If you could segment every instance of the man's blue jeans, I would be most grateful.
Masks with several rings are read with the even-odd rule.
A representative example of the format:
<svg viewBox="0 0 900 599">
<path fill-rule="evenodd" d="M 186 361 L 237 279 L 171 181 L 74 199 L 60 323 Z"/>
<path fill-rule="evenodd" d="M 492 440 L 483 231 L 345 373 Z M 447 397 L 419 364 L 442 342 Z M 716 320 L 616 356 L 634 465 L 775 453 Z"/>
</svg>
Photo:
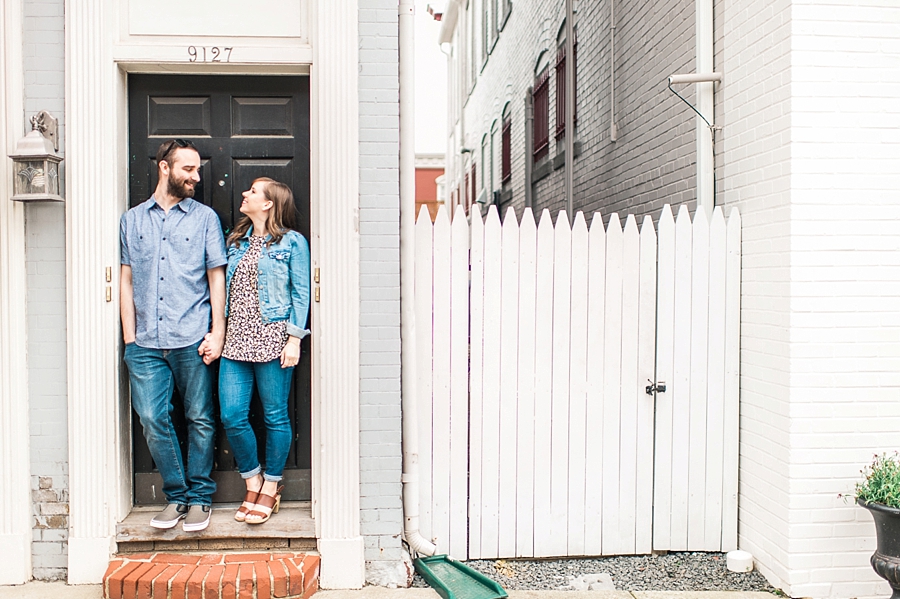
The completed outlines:
<svg viewBox="0 0 900 599">
<path fill-rule="evenodd" d="M 219 396 L 221 417 L 239 469 L 243 478 L 253 477 L 261 471 L 259 462 L 256 436 L 249 423 L 249 409 L 255 384 L 259 392 L 266 429 L 266 468 L 264 479 L 268 481 L 280 481 L 283 477 L 283 472 L 290 448 L 292 437 L 291 425 L 288 413 L 288 399 L 294 367 L 282 368 L 279 359 L 261 363 L 235 361 L 224 357 L 220 359 L 219 380 Z"/>
<path fill-rule="evenodd" d="M 163 481 L 163 492 L 168 503 L 209 506 L 216 486 L 210 475 L 213 465 L 215 424 L 212 397 L 213 376 L 211 368 L 204 364 L 198 353 L 199 342 L 185 348 L 165 350 L 144 348 L 132 343 L 126 345 L 124 358 L 130 375 L 132 404 L 140 419 L 150 452 Z M 176 386 L 183 400 L 187 432 L 187 466 L 186 470 L 171 415 L 173 410 L 172 395 Z"/>
</svg>

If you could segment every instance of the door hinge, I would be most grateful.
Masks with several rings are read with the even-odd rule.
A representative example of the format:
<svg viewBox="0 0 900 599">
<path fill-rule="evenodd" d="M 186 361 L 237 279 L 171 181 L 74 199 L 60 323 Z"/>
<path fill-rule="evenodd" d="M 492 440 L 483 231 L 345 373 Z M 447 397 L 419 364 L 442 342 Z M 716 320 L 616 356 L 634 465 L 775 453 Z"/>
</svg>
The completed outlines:
<svg viewBox="0 0 900 599">
<path fill-rule="evenodd" d="M 651 381 L 651 384 L 645 387 L 646 394 L 651 395 L 655 393 L 664 393 L 666 390 L 666 386 L 665 382 L 661 381 L 654 384 Z"/>
<path fill-rule="evenodd" d="M 315 302 L 320 302 L 320 288 L 318 287 L 316 287 L 315 292 Z"/>
</svg>

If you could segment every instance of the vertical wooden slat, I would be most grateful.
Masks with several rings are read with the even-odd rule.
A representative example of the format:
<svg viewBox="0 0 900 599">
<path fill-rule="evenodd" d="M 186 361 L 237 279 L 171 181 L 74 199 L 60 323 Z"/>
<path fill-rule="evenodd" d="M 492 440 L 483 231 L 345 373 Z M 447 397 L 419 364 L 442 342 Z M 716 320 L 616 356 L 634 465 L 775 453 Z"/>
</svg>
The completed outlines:
<svg viewBox="0 0 900 599">
<path fill-rule="evenodd" d="M 554 229 L 549 211 L 543 210 L 538 228 L 537 239 L 536 314 L 541 317 L 536 320 L 535 347 L 535 434 L 534 453 L 535 457 L 534 488 L 534 549 L 535 557 L 553 556 L 549 524 L 551 477 L 551 430 L 552 352 L 553 325 L 551 316 L 553 312 L 554 242 Z"/>
<path fill-rule="evenodd" d="M 419 425 L 420 501 L 420 532 L 427 539 L 433 539 L 432 516 L 433 493 L 432 477 L 432 387 L 433 283 L 433 226 L 427 207 L 423 206 L 416 224 L 416 253 L 415 270 L 417 369 L 417 392 Z"/>
<path fill-rule="evenodd" d="M 603 546 L 602 523 L 603 495 L 602 473 L 604 437 L 603 424 L 604 353 L 605 293 L 606 263 L 606 238 L 601 216 L 597 213 L 592 220 L 589 235 L 589 262 L 587 328 L 587 362 L 588 366 L 587 381 L 586 413 L 585 418 L 587 434 L 586 439 L 585 525 L 585 555 L 601 555 Z"/>
<path fill-rule="evenodd" d="M 606 249 L 607 259 L 605 297 L 603 416 L 602 420 L 603 450 L 601 475 L 603 484 L 602 530 L 604 555 L 625 554 L 628 550 L 628 542 L 620 535 L 619 524 L 622 508 L 618 491 L 620 483 L 620 453 L 619 446 L 620 432 L 622 337 L 623 235 L 618 215 L 613 213 L 608 222 L 606 236 Z"/>
<path fill-rule="evenodd" d="M 675 272 L 675 225 L 671 207 L 667 204 L 663 209 L 658 222 L 657 279 L 656 374 L 654 380 L 667 385 L 667 392 L 657 395 L 655 403 L 654 507 L 653 516 L 653 549 L 658 550 L 669 550 L 671 543 L 672 474 L 673 414 L 672 375 L 673 371 L 675 314 L 674 310 Z"/>
<path fill-rule="evenodd" d="M 725 345 L 725 371 L 723 428 L 726 432 L 723 454 L 722 552 L 737 549 L 738 515 L 739 424 L 740 366 L 740 330 L 741 258 L 741 219 L 737 209 L 732 209 L 729 215 L 726 230 L 726 279 L 725 300 L 726 304 Z"/>
<path fill-rule="evenodd" d="M 499 433 L 500 437 L 499 464 L 499 522 L 498 557 L 516 557 L 516 526 L 517 418 L 518 342 L 519 319 L 518 314 L 519 290 L 519 229 L 514 208 L 509 208 L 502 225 L 501 254 L 501 307 L 499 315 L 500 327 L 500 360 Z"/>
<path fill-rule="evenodd" d="M 433 356 L 432 449 L 433 454 L 432 465 L 433 494 L 432 533 L 441 547 L 448 547 L 450 518 L 449 512 L 450 472 L 448 457 L 450 453 L 450 316 L 450 221 L 446 210 L 439 210 L 433 227 Z"/>
<path fill-rule="evenodd" d="M 568 434 L 568 555 L 585 555 L 585 490 L 586 480 L 590 475 L 586 461 L 586 406 L 587 384 L 587 319 L 589 273 L 588 264 L 589 252 L 587 227 L 583 212 L 578 212 L 575 217 L 572 233 L 571 250 L 570 344 L 569 367 L 570 388 L 569 393 Z"/>
<path fill-rule="evenodd" d="M 636 383 L 637 433 L 635 552 L 642 554 L 651 553 L 652 547 L 653 487 L 654 465 L 654 397 L 646 394 L 645 388 L 648 380 L 652 381 L 654 376 L 657 296 L 656 280 L 657 276 L 657 239 L 651 217 L 646 216 L 641 227 L 640 238 L 640 272 L 638 340 L 638 370 Z"/>
<path fill-rule="evenodd" d="M 569 352 L 571 273 L 571 231 L 566 211 L 560 211 L 557 216 L 554 238 L 554 273 L 552 322 L 553 326 L 553 353 L 551 415 L 549 423 L 551 430 L 551 467 L 550 546 L 552 555 L 566 555 L 567 548 L 568 474 L 569 459 L 568 450 L 569 369 L 570 359 Z"/>
<path fill-rule="evenodd" d="M 518 394 L 517 417 L 516 509 L 516 557 L 532 557 L 534 553 L 534 517 L 542 517 L 534 509 L 535 496 L 534 479 L 535 456 L 535 346 L 537 315 L 535 306 L 536 298 L 536 254 L 537 250 L 536 227 L 531 209 L 526 208 L 523 213 L 519 233 L 519 286 L 518 313 L 519 323 L 517 380 Z"/>
<path fill-rule="evenodd" d="M 686 550 L 688 546 L 688 514 L 690 421 L 691 313 L 692 225 L 687 207 L 683 204 L 679 209 L 675 225 L 674 354 L 672 380 L 667 390 L 672 406 L 673 417 L 672 430 L 672 463 L 671 550 Z"/>
<path fill-rule="evenodd" d="M 452 222 L 451 239 L 451 289 L 450 308 L 451 312 L 450 345 L 450 537 L 446 548 L 450 555 L 460 559 L 468 559 L 468 520 L 467 516 L 468 488 L 469 414 L 468 374 L 469 364 L 469 226 L 462 210 L 456 212 Z"/>
<path fill-rule="evenodd" d="M 640 258 L 640 240 L 635 218 L 629 213 L 624 229 L 622 306 L 621 355 L 620 436 L 619 442 L 620 460 L 619 485 L 619 535 L 626 553 L 635 553 L 635 543 L 636 512 L 637 498 L 638 406 L 645 398 L 640 396 L 638 360 Z"/>
<path fill-rule="evenodd" d="M 481 484 L 482 470 L 481 457 L 483 453 L 482 435 L 483 373 L 484 336 L 484 227 L 477 205 L 472 207 L 471 224 L 471 259 L 470 326 L 470 356 L 469 445 L 469 559 L 476 559 L 482 556 L 481 540 L 482 510 L 482 488 Z"/>
<path fill-rule="evenodd" d="M 497 557 L 499 546 L 499 533 L 500 421 L 500 320 L 503 307 L 501 300 L 501 225 L 496 206 L 492 205 L 488 211 L 484 232 L 484 332 L 483 379 L 481 476 L 482 504 L 482 538 L 481 547 L 484 557 Z"/>
<path fill-rule="evenodd" d="M 688 549 L 703 547 L 705 531 L 706 467 L 707 426 L 707 373 L 708 355 L 709 229 L 705 211 L 697 210 L 694 215 L 692 257 L 690 399 L 689 484 L 688 535 Z"/>
</svg>

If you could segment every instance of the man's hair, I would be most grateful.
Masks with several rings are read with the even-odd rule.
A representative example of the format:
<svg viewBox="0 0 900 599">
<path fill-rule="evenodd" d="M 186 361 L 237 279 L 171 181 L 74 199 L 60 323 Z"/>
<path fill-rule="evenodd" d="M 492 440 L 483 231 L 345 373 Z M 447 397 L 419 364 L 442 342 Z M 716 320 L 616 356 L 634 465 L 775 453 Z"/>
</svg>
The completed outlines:
<svg viewBox="0 0 900 599">
<path fill-rule="evenodd" d="M 156 154 L 156 159 L 158 167 L 161 162 L 165 161 L 171 168 L 174 155 L 178 149 L 185 148 L 191 149 L 199 153 L 197 149 L 189 140 L 179 139 L 171 139 L 162 143 L 159 147 Z"/>
</svg>

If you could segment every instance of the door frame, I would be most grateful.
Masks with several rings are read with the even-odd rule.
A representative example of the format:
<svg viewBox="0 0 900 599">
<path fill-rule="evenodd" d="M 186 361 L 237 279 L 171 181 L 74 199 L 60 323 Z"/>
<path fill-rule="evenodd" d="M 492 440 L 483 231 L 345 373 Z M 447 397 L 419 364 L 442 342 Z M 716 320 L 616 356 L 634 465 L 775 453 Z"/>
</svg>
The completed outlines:
<svg viewBox="0 0 900 599">
<path fill-rule="evenodd" d="M 70 490 L 69 583 L 99 583 L 115 548 L 115 524 L 131 511 L 131 444 L 127 378 L 121 362 L 122 348 L 118 304 L 118 219 L 127 206 L 127 73 L 214 74 L 310 74 L 311 201 L 310 206 L 312 268 L 321 270 L 324 302 L 312 304 L 314 345 L 312 376 L 313 512 L 321 561 L 320 585 L 325 588 L 360 588 L 364 583 L 364 547 L 359 520 L 359 362 L 358 103 L 357 84 L 358 46 L 357 1 L 310 2 L 310 44 L 288 51 L 259 37 L 246 63 L 190 63 L 177 41 L 149 36 L 138 44 L 119 29 L 121 11 L 128 8 L 116 0 L 81 0 L 66 3 L 66 134 L 67 306 Z"/>
</svg>

